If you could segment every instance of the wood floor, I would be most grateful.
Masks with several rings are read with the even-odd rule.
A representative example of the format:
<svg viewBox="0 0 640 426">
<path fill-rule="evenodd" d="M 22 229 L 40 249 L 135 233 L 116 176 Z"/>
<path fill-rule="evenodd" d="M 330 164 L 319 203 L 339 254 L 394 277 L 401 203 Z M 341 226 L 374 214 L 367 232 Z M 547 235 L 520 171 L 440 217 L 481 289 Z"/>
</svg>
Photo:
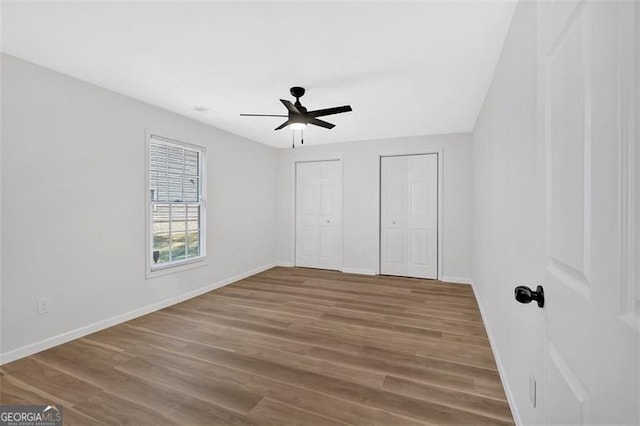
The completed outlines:
<svg viewBox="0 0 640 426">
<path fill-rule="evenodd" d="M 469 286 L 432 281 L 385 277 L 371 277 L 297 268 L 275 268 L 182 303 L 0 367 L 0 404 L 63 404 L 65 424 L 170 424 L 193 425 L 244 424 L 369 424 L 392 425 L 443 424 L 514 424 L 472 291 Z"/>
</svg>

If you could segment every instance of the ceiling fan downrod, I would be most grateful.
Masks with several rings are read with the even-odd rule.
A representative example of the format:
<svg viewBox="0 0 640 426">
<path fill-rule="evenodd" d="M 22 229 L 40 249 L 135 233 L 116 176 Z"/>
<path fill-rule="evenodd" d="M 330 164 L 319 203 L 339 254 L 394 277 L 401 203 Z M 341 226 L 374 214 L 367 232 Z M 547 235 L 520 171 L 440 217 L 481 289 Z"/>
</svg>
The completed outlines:
<svg viewBox="0 0 640 426">
<path fill-rule="evenodd" d="M 294 105 L 300 109 L 301 105 L 302 106 L 299 100 L 304 95 L 306 91 L 303 87 L 295 86 L 290 88 L 290 94 L 297 99 Z"/>
</svg>

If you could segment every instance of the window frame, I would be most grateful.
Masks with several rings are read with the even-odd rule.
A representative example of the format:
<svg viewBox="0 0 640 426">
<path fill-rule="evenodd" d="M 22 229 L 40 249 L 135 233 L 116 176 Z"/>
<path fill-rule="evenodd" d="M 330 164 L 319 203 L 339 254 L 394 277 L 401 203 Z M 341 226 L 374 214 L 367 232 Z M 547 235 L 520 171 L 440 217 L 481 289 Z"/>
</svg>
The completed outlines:
<svg viewBox="0 0 640 426">
<path fill-rule="evenodd" d="M 205 147 L 165 136 L 158 133 L 146 130 L 145 135 L 145 209 L 146 215 L 145 223 L 146 227 L 145 262 L 147 279 L 200 267 L 207 266 L 206 240 L 207 216 L 207 201 L 206 196 L 207 192 L 206 165 L 207 151 Z M 150 197 L 151 187 L 151 180 L 150 176 L 151 170 L 151 147 L 152 139 L 175 147 L 199 152 L 199 172 L 200 184 L 199 189 L 200 221 L 199 228 L 200 234 L 199 244 L 200 254 L 196 257 L 177 260 L 160 264 L 154 264 L 152 259 L 153 243 L 153 202 Z"/>
</svg>

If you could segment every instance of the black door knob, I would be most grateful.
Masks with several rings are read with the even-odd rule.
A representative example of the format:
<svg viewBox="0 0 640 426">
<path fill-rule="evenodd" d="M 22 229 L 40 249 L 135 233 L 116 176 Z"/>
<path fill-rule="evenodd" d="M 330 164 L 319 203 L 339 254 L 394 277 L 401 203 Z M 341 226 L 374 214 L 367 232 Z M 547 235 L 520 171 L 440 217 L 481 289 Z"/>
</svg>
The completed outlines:
<svg viewBox="0 0 640 426">
<path fill-rule="evenodd" d="M 515 289 L 515 298 L 518 302 L 526 304 L 531 302 L 533 300 L 537 301 L 538 306 L 541 308 L 544 306 L 544 292 L 542 286 L 537 286 L 536 291 L 531 290 L 528 286 L 517 286 Z"/>
</svg>

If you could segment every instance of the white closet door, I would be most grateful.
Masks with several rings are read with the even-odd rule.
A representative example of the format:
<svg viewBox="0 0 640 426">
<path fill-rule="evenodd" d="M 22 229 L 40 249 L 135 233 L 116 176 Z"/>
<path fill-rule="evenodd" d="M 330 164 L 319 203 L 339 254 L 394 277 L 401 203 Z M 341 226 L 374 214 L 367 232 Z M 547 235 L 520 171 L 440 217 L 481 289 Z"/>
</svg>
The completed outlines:
<svg viewBox="0 0 640 426">
<path fill-rule="evenodd" d="M 296 266 L 340 270 L 342 261 L 342 204 L 341 163 L 337 161 L 324 161 L 320 162 L 305 162 L 296 164 Z"/>
<path fill-rule="evenodd" d="M 438 244 L 438 237 L 437 158 L 436 154 L 423 155 L 382 157 L 381 166 L 381 274 L 437 279 Z"/>
</svg>

